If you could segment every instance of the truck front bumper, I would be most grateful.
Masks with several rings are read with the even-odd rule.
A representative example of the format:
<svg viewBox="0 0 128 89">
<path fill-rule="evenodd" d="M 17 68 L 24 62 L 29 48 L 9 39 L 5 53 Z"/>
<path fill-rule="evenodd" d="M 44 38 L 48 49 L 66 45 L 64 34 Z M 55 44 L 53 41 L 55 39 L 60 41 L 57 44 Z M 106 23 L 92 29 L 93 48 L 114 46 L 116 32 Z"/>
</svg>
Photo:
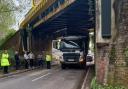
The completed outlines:
<svg viewBox="0 0 128 89">
<path fill-rule="evenodd" d="M 85 64 L 85 62 L 59 62 L 62 64 L 68 65 L 72 64 L 81 65 Z"/>
</svg>

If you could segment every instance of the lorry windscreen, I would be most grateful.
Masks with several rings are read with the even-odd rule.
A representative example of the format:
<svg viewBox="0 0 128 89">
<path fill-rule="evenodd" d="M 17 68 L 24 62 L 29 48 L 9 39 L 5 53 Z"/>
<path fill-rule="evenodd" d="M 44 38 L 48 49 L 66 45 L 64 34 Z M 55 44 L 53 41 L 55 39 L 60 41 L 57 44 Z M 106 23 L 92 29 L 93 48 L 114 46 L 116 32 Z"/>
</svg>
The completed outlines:
<svg viewBox="0 0 128 89">
<path fill-rule="evenodd" d="M 80 47 L 76 42 L 70 41 L 61 41 L 60 45 L 60 49 L 80 49 Z"/>
</svg>

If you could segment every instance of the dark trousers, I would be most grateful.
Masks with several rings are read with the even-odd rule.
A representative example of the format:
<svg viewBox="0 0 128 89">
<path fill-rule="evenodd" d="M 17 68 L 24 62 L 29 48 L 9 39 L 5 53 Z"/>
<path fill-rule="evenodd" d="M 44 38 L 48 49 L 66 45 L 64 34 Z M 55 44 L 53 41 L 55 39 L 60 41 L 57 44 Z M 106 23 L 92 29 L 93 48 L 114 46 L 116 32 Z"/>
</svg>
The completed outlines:
<svg viewBox="0 0 128 89">
<path fill-rule="evenodd" d="M 4 66 L 3 69 L 3 73 L 6 74 L 8 73 L 8 66 Z"/>
<path fill-rule="evenodd" d="M 38 64 L 37 60 L 34 59 L 33 61 L 33 65 L 34 67 L 38 66 Z"/>
<path fill-rule="evenodd" d="M 29 64 L 27 59 L 26 61 L 25 59 L 25 68 L 28 69 Z"/>
<path fill-rule="evenodd" d="M 50 61 L 46 61 L 47 65 L 47 69 L 51 69 L 51 62 Z"/>
<path fill-rule="evenodd" d="M 16 61 L 16 69 L 17 71 L 20 67 L 20 61 L 18 61 L 20 60 Z"/>
<path fill-rule="evenodd" d="M 44 68 L 43 67 L 44 65 L 44 61 L 42 59 L 38 61 L 40 62 L 38 63 L 40 67 Z"/>
<path fill-rule="evenodd" d="M 32 59 L 30 59 L 30 67 L 32 68 L 34 65 L 34 60 Z"/>
</svg>

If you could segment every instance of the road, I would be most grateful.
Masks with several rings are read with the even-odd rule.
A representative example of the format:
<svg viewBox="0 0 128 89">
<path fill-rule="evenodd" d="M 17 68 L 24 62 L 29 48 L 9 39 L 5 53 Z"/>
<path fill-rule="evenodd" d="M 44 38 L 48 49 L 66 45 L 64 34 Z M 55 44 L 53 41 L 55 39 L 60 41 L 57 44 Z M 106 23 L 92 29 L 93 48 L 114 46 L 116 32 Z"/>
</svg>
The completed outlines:
<svg viewBox="0 0 128 89">
<path fill-rule="evenodd" d="M 0 81 L 0 89 L 77 89 L 78 85 L 79 82 L 80 84 L 80 81 L 84 73 L 84 70 L 80 69 L 73 69 L 69 68 L 71 69 L 62 70 L 59 68 L 53 68 L 49 70 L 45 69 L 41 70 L 35 70 L 28 72 L 20 74 L 10 76 L 5 78 L 1 78 Z"/>
</svg>

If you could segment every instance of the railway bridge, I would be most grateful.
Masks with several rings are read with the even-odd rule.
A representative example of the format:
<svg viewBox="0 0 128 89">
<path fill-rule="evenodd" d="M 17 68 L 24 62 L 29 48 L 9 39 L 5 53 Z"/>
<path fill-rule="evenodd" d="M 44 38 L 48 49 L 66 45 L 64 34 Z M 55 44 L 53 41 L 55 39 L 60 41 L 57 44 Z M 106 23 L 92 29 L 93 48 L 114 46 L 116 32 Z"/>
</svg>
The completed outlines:
<svg viewBox="0 0 128 89">
<path fill-rule="evenodd" d="M 85 39 L 87 49 L 85 50 L 89 50 L 88 49 L 87 43 L 88 45 L 90 38 L 90 34 L 88 34 L 92 32 L 94 33 L 94 37 L 95 53 L 96 77 L 98 82 L 102 84 L 118 84 L 127 86 L 128 81 L 128 63 L 127 59 L 128 39 L 127 21 L 128 15 L 127 16 L 128 11 L 127 7 L 128 5 L 128 1 L 126 0 L 38 0 L 40 1 L 37 5 L 33 5 L 33 6 L 30 11 L 26 14 L 25 19 L 21 22 L 20 26 L 20 30 L 18 31 L 17 40 L 13 40 L 9 42 L 15 42 L 19 45 L 15 47 L 14 46 L 12 47 L 16 50 L 23 50 L 21 51 L 27 50 L 27 51 L 31 50 L 35 50 L 36 52 L 44 50 L 49 50 L 50 52 L 52 45 L 51 47 L 52 40 L 56 39 L 58 37 L 72 35 L 77 35 L 86 36 L 86 41 Z M 10 45 L 5 45 L 5 48 L 10 47 Z"/>
</svg>

